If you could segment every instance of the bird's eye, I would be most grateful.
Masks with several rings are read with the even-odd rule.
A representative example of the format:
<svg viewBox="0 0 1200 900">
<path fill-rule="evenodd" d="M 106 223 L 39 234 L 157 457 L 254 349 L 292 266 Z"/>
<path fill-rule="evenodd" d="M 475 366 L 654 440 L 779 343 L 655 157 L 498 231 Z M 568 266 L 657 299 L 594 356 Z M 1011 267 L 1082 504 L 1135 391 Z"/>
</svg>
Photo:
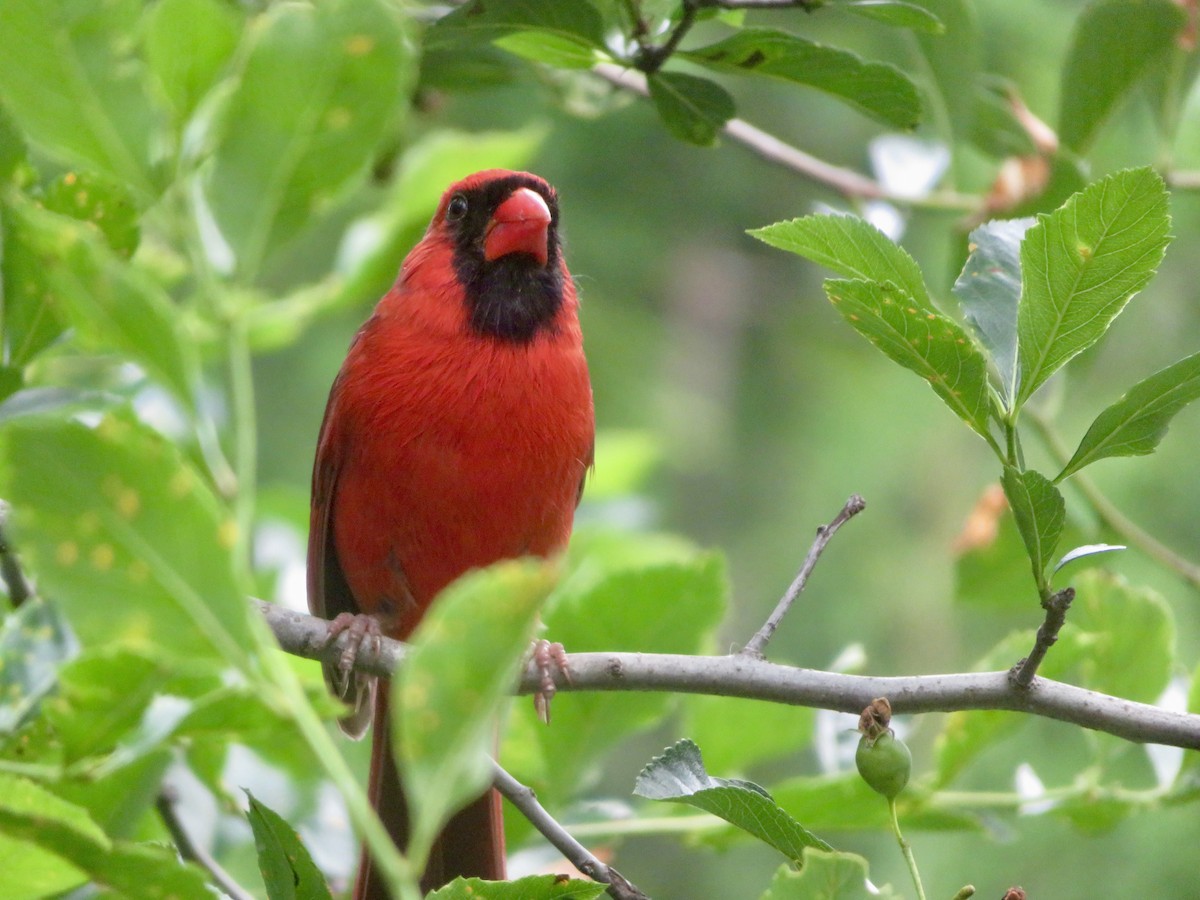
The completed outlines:
<svg viewBox="0 0 1200 900">
<path fill-rule="evenodd" d="M 456 221 L 462 218 L 466 214 L 468 207 L 467 197 L 459 192 L 451 197 L 446 210 L 446 219 L 449 221 Z"/>
</svg>

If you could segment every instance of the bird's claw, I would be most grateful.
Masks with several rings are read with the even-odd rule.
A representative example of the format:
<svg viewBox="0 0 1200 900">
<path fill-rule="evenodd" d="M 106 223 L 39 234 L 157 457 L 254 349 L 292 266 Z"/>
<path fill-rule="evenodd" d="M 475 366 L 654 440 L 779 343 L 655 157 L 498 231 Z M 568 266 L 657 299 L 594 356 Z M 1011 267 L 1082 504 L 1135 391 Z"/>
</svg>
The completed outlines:
<svg viewBox="0 0 1200 900">
<path fill-rule="evenodd" d="M 539 674 L 539 688 L 534 695 L 535 709 L 540 720 L 548 725 L 550 720 L 550 703 L 557 689 L 555 677 L 555 669 L 567 683 L 571 683 L 569 663 L 564 646 L 560 643 L 539 639 L 534 642 L 532 660 Z"/>
<path fill-rule="evenodd" d="M 358 655 L 363 646 L 369 642 L 378 650 L 382 636 L 379 621 L 372 616 L 347 612 L 342 612 L 329 622 L 328 635 L 325 646 L 330 646 L 343 634 L 349 635 L 337 659 L 335 667 L 342 684 L 349 683 Z"/>
</svg>

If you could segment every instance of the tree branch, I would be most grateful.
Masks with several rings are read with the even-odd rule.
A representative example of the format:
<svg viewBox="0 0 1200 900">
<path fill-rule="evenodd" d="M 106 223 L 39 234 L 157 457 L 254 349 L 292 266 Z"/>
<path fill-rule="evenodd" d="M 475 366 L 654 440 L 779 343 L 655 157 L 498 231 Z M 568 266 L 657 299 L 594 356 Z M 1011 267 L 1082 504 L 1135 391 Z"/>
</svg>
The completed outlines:
<svg viewBox="0 0 1200 900">
<path fill-rule="evenodd" d="M 571 680 L 558 679 L 557 691 L 656 691 L 738 697 L 841 711 L 857 715 L 873 698 L 886 695 L 897 713 L 944 712 L 975 709 L 1019 711 L 1106 732 L 1131 741 L 1200 749 L 1200 714 L 1179 713 L 1035 676 L 1027 689 L 1015 688 L 1006 672 L 887 677 L 849 675 L 773 664 L 740 654 L 727 656 L 694 656 L 618 652 L 569 654 Z M 256 600 L 268 613 L 267 619 L 285 651 L 313 659 L 340 652 L 337 641 L 326 651 L 320 644 L 327 624 L 322 620 Z M 356 665 L 363 670 L 387 677 L 405 652 L 401 643 L 383 638 L 378 654 L 365 646 Z M 539 690 L 542 675 L 532 665 L 524 671 L 518 692 L 529 695 Z"/>
<path fill-rule="evenodd" d="M 722 130 L 727 136 L 768 161 L 779 165 L 810 180 L 823 185 L 852 200 L 879 199 L 905 206 L 977 212 L 983 202 L 978 197 L 940 190 L 920 199 L 894 193 L 878 182 L 856 171 L 834 165 L 804 152 L 738 117 L 726 121 Z M 641 73 L 603 62 L 593 67 L 592 72 L 617 87 L 645 97 L 649 95 L 644 78 Z"/>
<path fill-rule="evenodd" d="M 213 884 L 232 900 L 255 900 L 254 895 L 241 886 L 208 852 L 194 842 L 184 826 L 175 809 L 176 798 L 175 789 L 164 783 L 156 800 L 156 809 L 183 859 L 193 861 L 207 871 L 213 879 Z"/>
<path fill-rule="evenodd" d="M 842 525 L 865 508 L 865 500 L 857 494 L 850 497 L 835 518 L 827 525 L 818 526 L 816 537 L 797 575 L 765 623 L 740 652 L 753 657 L 762 658 L 766 647 L 778 626 L 805 587 L 808 579 L 825 547 Z"/>
<path fill-rule="evenodd" d="M 10 603 L 14 609 L 19 607 L 32 596 L 32 590 L 25 577 L 19 562 L 6 534 L 10 506 L 4 501 L 0 499 L 0 575 L 6 587 Z"/>
<path fill-rule="evenodd" d="M 539 803 L 533 790 L 518 781 L 498 764 L 493 761 L 493 784 L 500 793 L 516 806 L 530 823 L 583 874 L 595 881 L 609 885 L 608 894 L 616 900 L 648 900 L 647 896 L 624 878 L 621 874 L 598 859 L 572 836 Z"/>
</svg>

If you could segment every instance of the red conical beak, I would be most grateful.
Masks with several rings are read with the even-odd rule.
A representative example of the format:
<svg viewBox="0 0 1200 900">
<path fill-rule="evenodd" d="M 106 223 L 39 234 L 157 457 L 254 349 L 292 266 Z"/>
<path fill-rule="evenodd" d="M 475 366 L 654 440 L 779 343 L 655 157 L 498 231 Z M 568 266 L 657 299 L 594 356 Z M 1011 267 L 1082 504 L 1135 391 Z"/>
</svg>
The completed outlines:
<svg viewBox="0 0 1200 900">
<path fill-rule="evenodd" d="M 526 253 L 532 255 L 543 267 L 548 261 L 548 227 L 551 220 L 551 214 L 545 201 L 538 193 L 528 188 L 519 188 L 498 207 L 488 225 L 484 240 L 484 255 L 486 260 L 491 261 L 513 253 Z"/>
</svg>

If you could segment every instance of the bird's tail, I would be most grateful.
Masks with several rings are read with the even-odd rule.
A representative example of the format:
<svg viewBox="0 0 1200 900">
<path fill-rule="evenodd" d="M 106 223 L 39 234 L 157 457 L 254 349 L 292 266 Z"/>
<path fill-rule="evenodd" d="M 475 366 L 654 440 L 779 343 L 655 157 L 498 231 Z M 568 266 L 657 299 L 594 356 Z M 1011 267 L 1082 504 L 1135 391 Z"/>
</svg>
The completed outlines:
<svg viewBox="0 0 1200 900">
<path fill-rule="evenodd" d="M 421 882 L 422 891 L 427 892 L 442 886 L 460 876 L 497 880 L 505 879 L 505 851 L 501 799 L 495 788 L 490 790 L 455 815 L 435 842 Z M 396 767 L 389 721 L 389 685 L 381 680 L 376 695 L 368 795 L 394 842 L 403 850 L 408 844 L 410 827 L 407 806 Z M 382 877 L 364 847 L 353 900 L 391 900 Z"/>
</svg>

